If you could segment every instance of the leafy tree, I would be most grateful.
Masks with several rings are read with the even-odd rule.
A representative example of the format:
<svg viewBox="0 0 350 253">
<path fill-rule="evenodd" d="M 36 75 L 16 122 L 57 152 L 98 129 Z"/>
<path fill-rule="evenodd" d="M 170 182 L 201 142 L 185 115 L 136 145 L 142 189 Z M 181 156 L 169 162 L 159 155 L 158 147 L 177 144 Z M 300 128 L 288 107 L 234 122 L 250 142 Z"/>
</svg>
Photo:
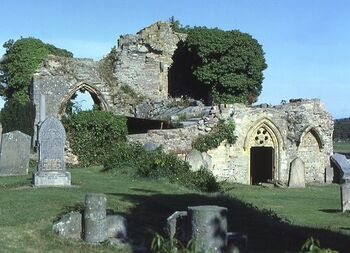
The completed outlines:
<svg viewBox="0 0 350 253">
<path fill-rule="evenodd" d="M 72 53 L 64 49 L 60 49 L 50 44 L 47 44 L 38 39 L 29 37 L 31 38 L 22 38 L 16 41 L 10 40 L 4 43 L 3 47 L 7 49 L 3 57 L 0 61 L 0 80 L 1 84 L 0 95 L 5 97 L 7 99 L 15 99 L 20 102 L 23 103 L 29 100 L 29 88 L 31 77 L 34 72 L 48 55 L 51 54 L 59 56 L 72 57 Z"/>
<path fill-rule="evenodd" d="M 12 40 L 5 42 L 3 46 L 6 50 L 5 54 L 0 60 L 0 95 L 4 97 L 6 101 L 4 108 L 1 110 L 0 119 L 4 128 L 4 132 L 19 130 L 30 135 L 33 135 L 33 128 L 35 113 L 34 107 L 32 105 L 29 101 L 29 90 L 31 78 L 34 72 L 49 54 L 67 57 L 73 57 L 72 53 L 66 50 L 57 48 L 50 44 L 43 43 L 41 40 L 33 38 L 22 38 L 16 41 Z"/>
<path fill-rule="evenodd" d="M 186 41 L 179 44 L 179 48 L 174 56 L 174 63 L 171 70 L 170 78 L 180 78 L 185 75 L 180 73 L 187 73 L 182 80 L 178 80 L 173 86 L 177 86 L 181 82 L 189 85 L 191 90 L 202 89 L 208 89 L 210 98 L 208 102 L 221 103 L 232 103 L 236 102 L 247 103 L 254 103 L 262 90 L 263 73 L 262 72 L 267 66 L 265 62 L 264 53 L 260 44 L 249 34 L 238 31 L 240 30 L 224 31 L 217 28 L 211 29 L 205 27 L 181 28 L 176 20 L 172 22 L 175 31 L 184 32 L 188 34 Z M 198 82 L 191 89 L 191 84 Z M 187 74 L 191 71 L 191 75 Z"/>
</svg>

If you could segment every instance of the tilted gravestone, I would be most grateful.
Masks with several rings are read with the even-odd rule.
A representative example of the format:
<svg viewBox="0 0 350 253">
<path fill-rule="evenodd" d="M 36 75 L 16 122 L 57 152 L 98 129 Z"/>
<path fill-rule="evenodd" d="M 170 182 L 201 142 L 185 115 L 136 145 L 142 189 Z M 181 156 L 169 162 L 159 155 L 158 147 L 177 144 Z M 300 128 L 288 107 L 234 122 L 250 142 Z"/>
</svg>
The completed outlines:
<svg viewBox="0 0 350 253">
<path fill-rule="evenodd" d="M 331 156 L 331 160 L 335 166 L 339 173 L 341 178 L 341 181 L 344 182 L 350 181 L 350 164 L 345 155 L 339 154 L 340 153 L 336 153 Z"/>
<path fill-rule="evenodd" d="M 19 131 L 12 131 L 14 132 L 9 132 L 2 135 L 1 147 L 0 164 L 0 176 L 15 175 L 23 175 L 28 174 L 28 170 L 30 154 L 31 137 Z"/>
<path fill-rule="evenodd" d="M 289 186 L 288 184 L 289 188 L 305 188 L 305 165 L 303 161 L 299 158 L 295 158 L 291 163 L 290 167 Z"/>
<path fill-rule="evenodd" d="M 39 128 L 38 139 L 38 148 L 39 152 L 38 161 L 38 166 L 37 171 L 34 175 L 34 186 L 67 186 L 71 185 L 71 178 L 70 173 L 66 171 L 65 163 L 64 158 L 64 146 L 66 139 L 66 135 L 65 130 L 61 122 L 57 119 L 53 117 L 49 117 L 41 124 Z"/>
</svg>

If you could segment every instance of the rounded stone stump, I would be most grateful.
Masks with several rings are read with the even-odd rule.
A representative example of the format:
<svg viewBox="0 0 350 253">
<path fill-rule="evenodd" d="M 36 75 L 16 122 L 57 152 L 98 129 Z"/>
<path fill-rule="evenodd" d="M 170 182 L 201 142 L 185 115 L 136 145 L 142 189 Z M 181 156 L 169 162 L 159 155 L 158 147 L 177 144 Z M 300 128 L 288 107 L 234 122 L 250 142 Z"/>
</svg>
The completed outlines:
<svg viewBox="0 0 350 253">
<path fill-rule="evenodd" d="M 106 196 L 103 194 L 87 193 L 85 199 L 84 222 L 84 237 L 85 241 L 93 243 L 98 243 L 107 240 L 107 230 L 106 207 Z"/>
<path fill-rule="evenodd" d="M 227 208 L 218 206 L 193 206 L 188 208 L 189 220 L 191 224 L 191 240 L 194 242 L 195 252 L 225 252 L 227 245 Z"/>
</svg>

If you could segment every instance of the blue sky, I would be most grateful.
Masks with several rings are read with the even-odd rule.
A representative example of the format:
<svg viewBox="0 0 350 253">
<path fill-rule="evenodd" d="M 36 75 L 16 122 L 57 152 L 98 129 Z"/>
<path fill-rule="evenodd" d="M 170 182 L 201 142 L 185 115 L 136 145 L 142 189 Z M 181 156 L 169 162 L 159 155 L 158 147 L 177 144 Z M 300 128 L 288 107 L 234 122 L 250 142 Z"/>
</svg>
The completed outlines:
<svg viewBox="0 0 350 253">
<path fill-rule="evenodd" d="M 348 89 L 350 81 L 350 14 L 350 1 L 330 0 L 219 0 L 186 0 L 167 1 L 152 0 L 144 1 L 94 0 L 30 0 L 0 0 L 1 17 L 0 28 L 0 43 L 2 44 L 9 39 L 32 36 L 66 49 L 72 51 L 76 57 L 83 57 L 99 59 L 111 49 L 121 34 L 134 33 L 159 20 L 167 20 L 174 15 L 183 25 L 217 27 L 226 30 L 237 29 L 249 33 L 262 44 L 268 66 L 264 73 L 263 90 L 257 102 L 276 104 L 291 98 L 320 98 L 335 118 L 350 117 L 350 110 Z M 0 48 L 0 55 L 4 54 L 4 49 Z"/>
</svg>

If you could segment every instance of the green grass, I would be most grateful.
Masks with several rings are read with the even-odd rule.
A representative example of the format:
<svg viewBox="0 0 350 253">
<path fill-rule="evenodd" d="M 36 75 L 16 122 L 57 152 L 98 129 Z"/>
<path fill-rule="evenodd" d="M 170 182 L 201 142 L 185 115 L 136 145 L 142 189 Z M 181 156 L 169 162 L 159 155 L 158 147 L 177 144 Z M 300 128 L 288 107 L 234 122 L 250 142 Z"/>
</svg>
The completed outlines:
<svg viewBox="0 0 350 253">
<path fill-rule="evenodd" d="M 334 152 L 346 153 L 350 153 L 350 143 L 346 142 L 335 142 L 334 145 Z"/>
<path fill-rule="evenodd" d="M 99 166 L 83 169 L 71 169 L 73 184 L 79 186 L 70 188 L 34 188 L 30 186 L 31 175 L 18 177 L 4 177 L 0 179 L 0 252 L 118 252 L 114 247 L 106 245 L 94 246 L 81 241 L 72 241 L 58 237 L 52 234 L 51 230 L 53 222 L 62 212 L 77 204 L 83 204 L 86 192 L 92 192 L 105 193 L 107 197 L 107 207 L 115 212 L 122 213 L 127 216 L 129 227 L 129 236 L 134 244 L 149 246 L 155 232 L 164 234 L 164 226 L 167 217 L 177 210 L 186 210 L 187 206 L 194 205 L 214 204 L 228 207 L 229 231 L 242 232 L 248 234 L 250 251 L 255 252 L 296 252 L 308 237 L 313 236 L 320 239 L 322 247 L 330 247 L 345 252 L 350 248 L 350 214 L 344 214 L 340 212 L 339 186 L 335 185 L 325 186 L 311 186 L 304 189 L 268 189 L 255 186 L 246 186 L 235 184 L 227 184 L 223 185 L 224 193 L 210 194 L 204 194 L 189 190 L 181 186 L 170 184 L 163 180 L 151 180 L 135 178 L 122 174 L 113 175 L 108 173 L 101 173 Z M 128 252 L 137 251 L 131 248 Z"/>
</svg>

